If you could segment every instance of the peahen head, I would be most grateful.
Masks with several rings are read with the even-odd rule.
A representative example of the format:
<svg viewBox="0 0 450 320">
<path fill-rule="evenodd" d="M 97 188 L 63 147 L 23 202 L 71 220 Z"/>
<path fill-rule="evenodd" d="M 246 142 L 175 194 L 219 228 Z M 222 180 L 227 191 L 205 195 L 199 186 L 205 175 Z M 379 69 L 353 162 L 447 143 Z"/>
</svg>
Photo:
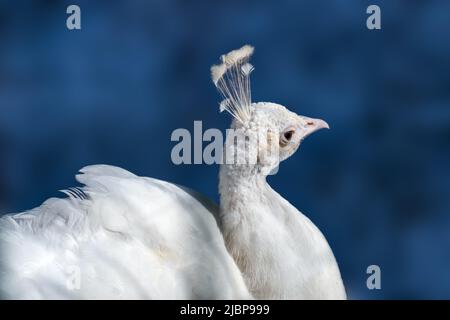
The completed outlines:
<svg viewBox="0 0 450 320">
<path fill-rule="evenodd" d="M 222 63 L 211 68 L 212 80 L 222 95 L 224 99 L 220 104 L 220 111 L 228 111 L 233 117 L 231 130 L 226 139 L 225 148 L 225 164 L 235 166 L 266 175 L 274 171 L 278 166 L 279 162 L 288 158 L 297 150 L 305 137 L 320 129 L 329 127 L 325 121 L 298 115 L 279 104 L 266 102 L 252 103 L 251 99 L 250 74 L 254 68 L 248 61 L 254 50 L 252 46 L 246 45 L 241 48 L 221 56 Z"/>
</svg>

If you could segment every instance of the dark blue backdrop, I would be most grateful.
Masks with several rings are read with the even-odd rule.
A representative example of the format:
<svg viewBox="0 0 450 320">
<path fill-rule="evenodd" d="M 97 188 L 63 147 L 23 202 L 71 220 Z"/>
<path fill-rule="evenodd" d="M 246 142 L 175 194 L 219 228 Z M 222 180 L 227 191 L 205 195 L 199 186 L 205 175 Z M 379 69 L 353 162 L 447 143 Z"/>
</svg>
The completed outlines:
<svg viewBox="0 0 450 320">
<path fill-rule="evenodd" d="M 204 127 L 228 128 L 229 116 L 218 113 L 218 95 L 209 78 L 209 68 L 223 53 L 249 42 L 256 47 L 253 63 L 256 69 L 252 76 L 254 100 L 278 102 L 301 114 L 326 119 L 332 127 L 332 131 L 322 131 L 307 139 L 298 153 L 282 165 L 279 174 L 270 178 L 272 186 L 313 220 L 328 238 L 340 265 L 350 298 L 450 298 L 450 40 L 450 1 L 377 1 L 330 1 L 318 0 L 296 1 L 78 1 L 0 1 L 0 213 L 15 212 L 35 207 L 48 197 L 58 195 L 57 190 L 74 185 L 74 173 L 84 165 L 99 163 L 119 165 L 141 175 L 152 176 L 188 186 L 217 200 L 217 165 L 174 166 L 170 160 L 170 134 L 176 128 L 192 128 L 194 120 L 203 120 Z M 365 27 L 366 7 L 378 3 L 382 12 L 382 31 L 370 31 Z M 82 31 L 69 31 L 66 27 L 66 6 L 77 3 L 82 10 Z M 383 289 L 371 291 L 366 288 L 366 267 L 372 264 L 381 265 Z"/>
</svg>

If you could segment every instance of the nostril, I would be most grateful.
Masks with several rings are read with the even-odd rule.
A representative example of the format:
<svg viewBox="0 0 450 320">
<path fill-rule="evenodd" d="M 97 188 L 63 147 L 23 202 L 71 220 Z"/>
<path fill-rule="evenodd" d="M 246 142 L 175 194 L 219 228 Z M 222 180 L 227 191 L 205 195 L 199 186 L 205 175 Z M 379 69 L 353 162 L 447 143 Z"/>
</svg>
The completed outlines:
<svg viewBox="0 0 450 320">
<path fill-rule="evenodd" d="M 309 121 L 308 120 L 307 125 L 312 126 L 310 125 L 314 125 L 314 122 L 313 121 Z"/>
</svg>

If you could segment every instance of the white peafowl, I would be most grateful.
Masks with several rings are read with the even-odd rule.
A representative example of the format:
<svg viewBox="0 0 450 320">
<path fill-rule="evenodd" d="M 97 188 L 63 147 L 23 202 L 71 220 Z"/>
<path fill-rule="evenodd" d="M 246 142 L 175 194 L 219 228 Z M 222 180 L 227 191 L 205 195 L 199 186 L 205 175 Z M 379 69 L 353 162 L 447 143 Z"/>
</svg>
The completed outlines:
<svg viewBox="0 0 450 320">
<path fill-rule="evenodd" d="M 236 130 L 234 136 L 227 136 L 219 178 L 220 208 L 197 193 L 174 184 L 150 178 L 137 176 L 123 169 L 105 165 L 96 165 L 82 168 L 76 178 L 84 187 L 65 190 L 67 199 L 51 198 L 38 207 L 29 211 L 0 218 L 0 297 L 8 299 L 346 299 L 346 294 L 335 258 L 324 236 L 311 221 L 269 186 L 265 177 L 277 169 L 279 161 L 285 160 L 295 152 L 305 137 L 317 130 L 329 127 L 324 121 L 300 116 L 275 103 L 251 103 L 249 75 L 254 68 L 248 61 L 254 49 L 247 45 L 221 57 L 222 63 L 211 68 L 213 82 L 225 98 L 219 107 L 234 116 L 231 127 Z"/>
</svg>

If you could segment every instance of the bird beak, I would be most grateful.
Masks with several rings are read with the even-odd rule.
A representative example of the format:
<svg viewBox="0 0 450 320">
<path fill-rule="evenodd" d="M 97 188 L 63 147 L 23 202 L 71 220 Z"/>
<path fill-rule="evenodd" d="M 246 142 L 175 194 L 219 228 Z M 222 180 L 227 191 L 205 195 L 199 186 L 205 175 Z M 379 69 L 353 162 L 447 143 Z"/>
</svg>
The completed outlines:
<svg viewBox="0 0 450 320">
<path fill-rule="evenodd" d="M 301 127 L 303 134 L 302 139 L 306 138 L 308 136 L 314 132 L 324 128 L 329 129 L 329 127 L 328 123 L 323 120 L 319 119 L 310 118 L 302 116 L 299 116 L 301 125 Z"/>
</svg>

